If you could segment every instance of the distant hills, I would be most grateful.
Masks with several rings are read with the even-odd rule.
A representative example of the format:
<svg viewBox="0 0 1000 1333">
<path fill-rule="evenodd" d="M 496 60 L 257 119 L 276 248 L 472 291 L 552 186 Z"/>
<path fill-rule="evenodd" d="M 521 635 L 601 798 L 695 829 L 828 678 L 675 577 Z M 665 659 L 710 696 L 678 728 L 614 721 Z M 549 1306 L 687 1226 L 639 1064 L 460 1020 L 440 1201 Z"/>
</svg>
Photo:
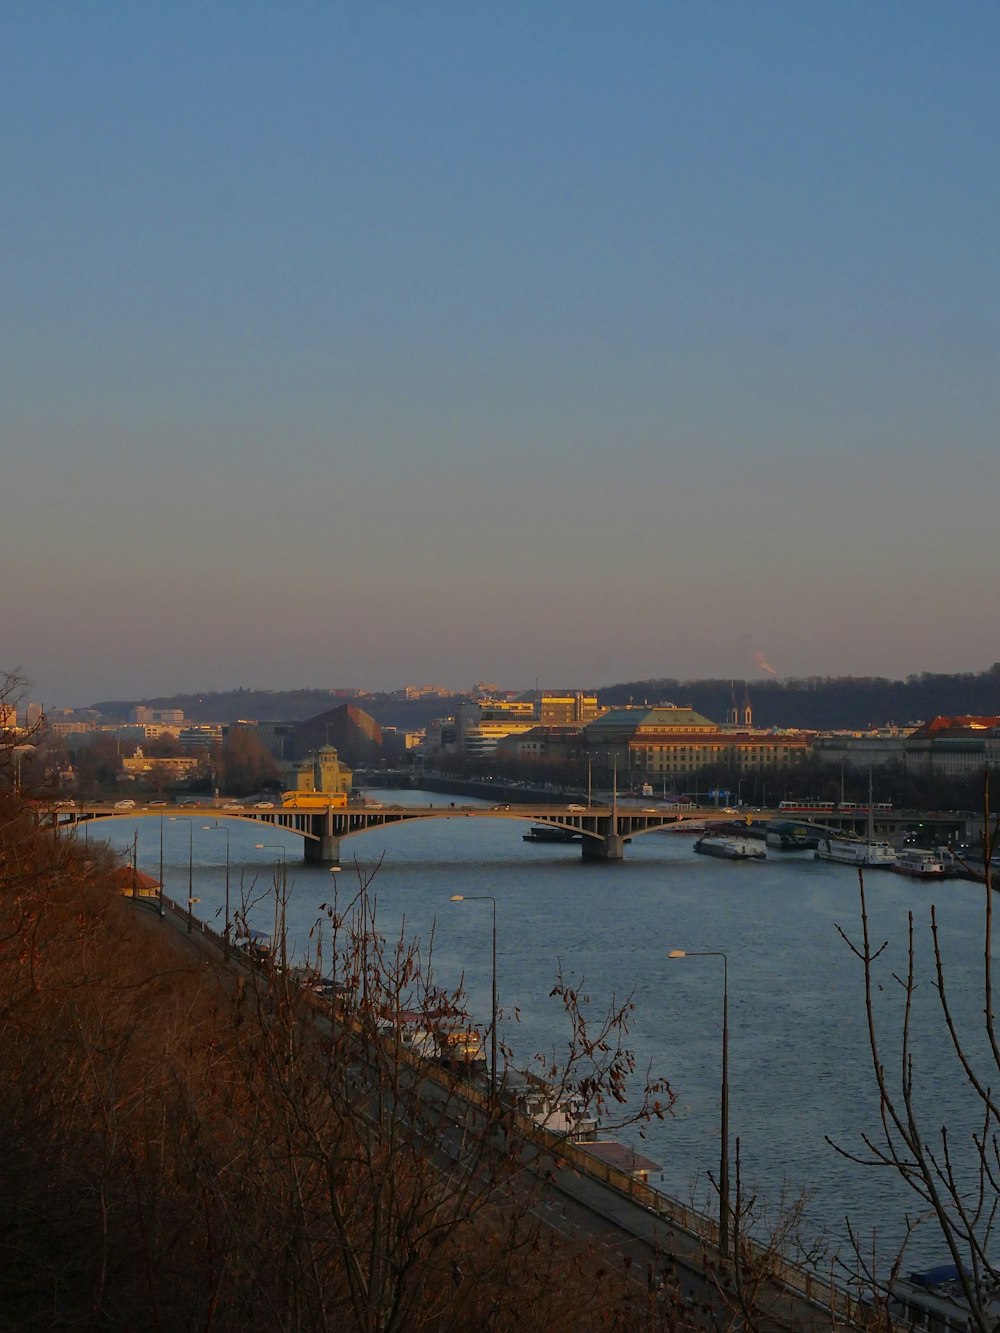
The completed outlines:
<svg viewBox="0 0 1000 1333">
<path fill-rule="evenodd" d="M 692 707 L 714 721 L 725 721 L 734 693 L 738 707 L 742 707 L 747 689 L 755 726 L 818 729 L 860 729 L 892 723 L 901 725 L 939 715 L 1000 715 L 1000 662 L 982 673 L 940 674 L 924 673 L 896 681 L 880 677 L 819 677 L 757 680 L 748 682 L 712 679 L 682 681 L 675 678 L 648 679 L 602 686 L 596 690 L 602 706 L 667 702 Z M 125 701 L 104 701 L 91 705 L 107 717 L 125 719 L 133 707 L 180 708 L 192 722 L 232 722 L 241 718 L 262 721 L 301 721 L 349 701 L 361 707 L 381 724 L 408 729 L 422 729 L 432 718 L 450 714 L 467 695 L 402 699 L 386 694 L 357 695 L 345 690 L 313 689 L 268 691 L 242 689 Z"/>
<path fill-rule="evenodd" d="M 877 677 L 812 677 L 800 679 L 766 679 L 749 682 L 748 691 L 754 726 L 814 729 L 859 729 L 928 720 L 937 715 L 1000 715 L 1000 662 L 979 674 L 914 674 L 901 681 Z M 668 678 L 611 685 L 597 691 L 602 704 L 669 702 L 689 706 L 715 721 L 725 721 L 734 693 L 738 707 L 743 707 L 745 687 L 743 681 L 717 680 L 680 681 Z"/>
</svg>

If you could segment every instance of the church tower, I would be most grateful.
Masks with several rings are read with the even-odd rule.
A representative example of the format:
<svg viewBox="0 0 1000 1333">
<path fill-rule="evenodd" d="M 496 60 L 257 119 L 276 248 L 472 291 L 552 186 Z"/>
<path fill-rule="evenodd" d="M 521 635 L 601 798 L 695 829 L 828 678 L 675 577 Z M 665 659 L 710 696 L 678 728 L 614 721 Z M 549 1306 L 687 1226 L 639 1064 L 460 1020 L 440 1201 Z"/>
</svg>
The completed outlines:
<svg viewBox="0 0 1000 1333">
<path fill-rule="evenodd" d="M 748 682 L 744 681 L 744 700 L 742 712 L 742 724 L 749 730 L 752 726 L 752 710 L 749 698 Z"/>
</svg>

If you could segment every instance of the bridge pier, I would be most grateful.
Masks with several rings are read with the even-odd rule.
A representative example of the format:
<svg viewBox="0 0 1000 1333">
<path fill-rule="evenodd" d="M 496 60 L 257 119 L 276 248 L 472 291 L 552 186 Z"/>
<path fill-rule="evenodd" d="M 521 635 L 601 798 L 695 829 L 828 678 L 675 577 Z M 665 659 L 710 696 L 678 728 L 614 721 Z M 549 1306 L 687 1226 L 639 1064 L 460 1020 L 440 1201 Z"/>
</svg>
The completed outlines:
<svg viewBox="0 0 1000 1333">
<path fill-rule="evenodd" d="M 624 837 L 616 834 L 609 834 L 597 839 L 587 836 L 583 837 L 581 847 L 583 859 L 588 860 L 617 861 L 623 860 Z"/>
<path fill-rule="evenodd" d="M 337 865 L 341 864 L 340 853 L 340 838 L 323 832 L 317 840 L 311 839 L 304 839 L 303 850 L 303 860 L 305 864 L 314 865 Z"/>
</svg>

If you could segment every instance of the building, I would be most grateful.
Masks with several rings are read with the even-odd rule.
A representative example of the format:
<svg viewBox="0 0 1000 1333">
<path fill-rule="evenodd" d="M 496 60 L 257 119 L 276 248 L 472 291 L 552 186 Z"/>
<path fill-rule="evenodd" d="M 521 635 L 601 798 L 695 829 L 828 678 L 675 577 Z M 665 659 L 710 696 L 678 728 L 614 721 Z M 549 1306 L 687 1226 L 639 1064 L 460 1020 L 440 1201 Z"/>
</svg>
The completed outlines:
<svg viewBox="0 0 1000 1333">
<path fill-rule="evenodd" d="M 348 764 L 354 767 L 366 766 L 380 761 L 383 753 L 381 728 L 374 718 L 354 704 L 344 704 L 295 725 L 291 738 L 291 759 L 298 760 L 307 758 L 326 746 L 334 746 Z"/>
<path fill-rule="evenodd" d="M 140 724 L 160 724 L 165 726 L 180 727 L 184 725 L 186 720 L 184 714 L 183 709 L 169 708 L 158 709 L 142 705 L 138 705 L 130 711 L 130 721 Z"/>
<path fill-rule="evenodd" d="M 344 796 L 351 791 L 353 771 L 340 761 L 335 747 L 324 745 L 311 757 L 296 761 L 291 766 L 291 783 L 290 790 L 301 793 L 311 793 Z"/>
<path fill-rule="evenodd" d="M 543 750 L 550 759 L 555 757 L 554 741 L 559 728 L 571 727 L 578 736 L 582 723 L 598 715 L 597 696 L 577 692 L 560 694 L 548 693 L 511 699 L 485 698 L 460 704 L 455 716 L 456 751 L 472 759 L 488 758 L 502 747 L 509 755 L 518 752 L 510 743 L 511 738 L 532 736 L 520 753 L 524 757 L 539 756 Z"/>
<path fill-rule="evenodd" d="M 507 735 L 499 741 L 496 747 L 496 755 L 541 764 L 556 764 L 579 761 L 583 754 L 584 741 L 582 728 L 575 725 L 548 725 L 538 724 L 526 731 Z"/>
<path fill-rule="evenodd" d="M 217 750 L 222 744 L 228 729 L 221 724 L 203 725 L 190 724 L 181 728 L 176 732 L 179 743 L 188 751 L 204 752 L 207 756 Z"/>
<path fill-rule="evenodd" d="M 855 770 L 865 772 L 892 764 L 904 764 L 908 729 L 893 728 L 861 732 L 840 732 L 816 737 L 814 744 L 814 756 L 822 763 L 842 766 L 845 771 Z"/>
<path fill-rule="evenodd" d="M 433 718 L 426 726 L 423 742 L 421 748 L 424 754 L 430 755 L 445 754 L 456 754 L 458 749 L 458 741 L 455 717 Z"/>
<path fill-rule="evenodd" d="M 811 755 L 813 734 L 799 731 L 762 730 L 732 725 L 720 726 L 689 708 L 663 704 L 652 707 L 631 707 L 612 709 L 598 717 L 584 727 L 585 749 L 605 774 L 616 771 L 623 786 L 682 779 L 710 765 L 724 765 L 733 771 L 748 776 L 774 769 L 787 768 Z"/>
<path fill-rule="evenodd" d="M 598 716 L 600 710 L 596 694 L 576 692 L 543 692 L 538 699 L 537 720 L 544 724 L 554 725 L 585 724 Z"/>
<path fill-rule="evenodd" d="M 534 703 L 523 701 L 512 701 L 510 708 L 504 701 L 487 701 L 482 703 L 466 702 L 459 705 L 454 719 L 457 752 L 471 759 L 484 759 L 494 754 L 500 741 L 511 735 L 522 734 L 535 726 Z"/>
<path fill-rule="evenodd" d="M 1000 716 L 971 716 L 949 717 L 940 716 L 914 730 L 906 739 L 904 747 L 905 770 L 908 776 L 962 778 L 1000 767 Z"/>
<path fill-rule="evenodd" d="M 198 757 L 188 756 L 152 757 L 144 754 L 142 748 L 138 746 L 132 756 L 122 756 L 120 766 L 120 777 L 129 780 L 148 778 L 161 782 L 179 782 L 195 776 L 202 762 Z"/>
</svg>

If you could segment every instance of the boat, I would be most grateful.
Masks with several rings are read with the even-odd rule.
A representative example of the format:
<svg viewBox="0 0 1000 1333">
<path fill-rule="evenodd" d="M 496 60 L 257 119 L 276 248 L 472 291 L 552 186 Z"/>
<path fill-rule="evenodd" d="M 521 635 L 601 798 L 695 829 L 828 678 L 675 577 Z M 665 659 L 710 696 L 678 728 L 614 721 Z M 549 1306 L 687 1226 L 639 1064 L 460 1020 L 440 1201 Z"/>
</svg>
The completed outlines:
<svg viewBox="0 0 1000 1333">
<path fill-rule="evenodd" d="M 888 1312 L 893 1319 L 912 1327 L 936 1329 L 946 1333 L 966 1333 L 979 1324 L 973 1320 L 972 1309 L 958 1267 L 954 1264 L 944 1264 L 926 1270 L 910 1272 L 906 1277 L 899 1277 L 889 1287 Z M 989 1327 L 995 1327 L 1000 1315 L 1000 1291 L 991 1285 L 977 1293 L 977 1310 L 986 1317 Z M 974 1293 L 976 1285 L 966 1270 L 965 1277 Z"/>
<path fill-rule="evenodd" d="M 914 848 L 904 848 L 898 852 L 892 869 L 899 873 L 922 879 L 940 879 L 945 877 L 948 872 L 939 852 Z"/>
<path fill-rule="evenodd" d="M 583 833 L 576 829 L 551 826 L 532 826 L 522 837 L 524 841 L 535 842 L 558 843 L 562 844 L 582 841 Z"/>
<path fill-rule="evenodd" d="M 829 835 L 820 839 L 815 852 L 816 859 L 871 869 L 896 869 L 897 853 L 892 844 L 885 840 L 876 840 L 874 836 L 874 812 L 876 808 L 872 793 L 872 775 L 869 769 L 869 785 L 866 835 L 863 839 L 849 834 L 837 836 Z M 892 807 L 882 804 L 878 808 L 884 810 Z"/>
<path fill-rule="evenodd" d="M 782 851 L 799 851 L 816 849 L 819 844 L 819 836 L 816 831 L 795 823 L 773 823 L 765 834 L 765 846 Z"/>
<path fill-rule="evenodd" d="M 839 837 L 829 836 L 820 840 L 814 855 L 817 860 L 834 862 L 870 869 L 895 869 L 897 854 L 892 844 L 886 841 L 871 841 L 843 836 Z"/>
<path fill-rule="evenodd" d="M 759 859 L 766 859 L 766 852 L 759 842 L 743 837 L 732 837 L 715 834 L 706 834 L 695 843 L 694 850 L 699 853 L 734 860 Z"/>
</svg>

